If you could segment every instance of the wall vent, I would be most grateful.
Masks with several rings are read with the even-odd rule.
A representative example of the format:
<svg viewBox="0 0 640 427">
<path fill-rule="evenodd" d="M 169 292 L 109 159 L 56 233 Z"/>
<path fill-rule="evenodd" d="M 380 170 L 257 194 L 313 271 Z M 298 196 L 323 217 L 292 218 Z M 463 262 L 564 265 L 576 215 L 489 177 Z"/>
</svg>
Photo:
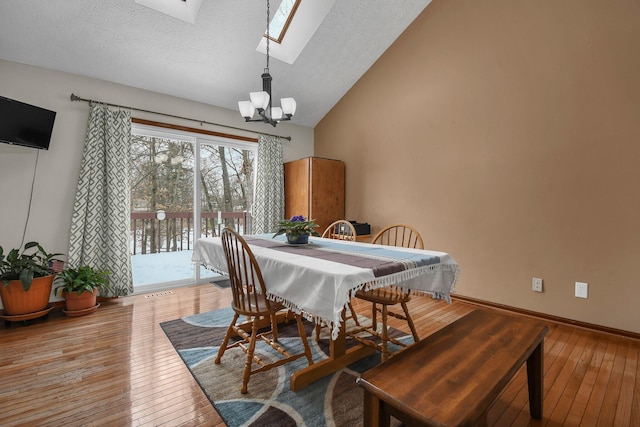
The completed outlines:
<svg viewBox="0 0 640 427">
<path fill-rule="evenodd" d="M 174 293 L 171 291 L 165 291 L 161 292 L 153 293 L 145 295 L 145 298 L 150 298 L 163 296 L 167 295 L 171 295 Z"/>
</svg>

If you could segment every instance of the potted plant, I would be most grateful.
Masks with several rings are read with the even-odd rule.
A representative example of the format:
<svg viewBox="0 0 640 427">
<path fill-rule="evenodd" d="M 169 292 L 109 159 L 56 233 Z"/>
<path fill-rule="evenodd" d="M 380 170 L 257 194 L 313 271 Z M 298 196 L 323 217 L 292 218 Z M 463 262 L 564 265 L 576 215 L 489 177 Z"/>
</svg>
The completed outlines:
<svg viewBox="0 0 640 427">
<path fill-rule="evenodd" d="M 56 261 L 61 261 L 55 258 L 61 254 L 57 253 L 51 254 L 46 252 L 38 242 L 27 242 L 22 251 L 13 248 L 5 255 L 3 247 L 0 246 L 0 294 L 3 307 L 3 317 L 7 320 L 27 320 L 43 316 L 47 314 L 52 285 L 56 272 L 51 265 Z"/>
<path fill-rule="evenodd" d="M 62 283 L 56 287 L 54 291 L 65 298 L 65 309 L 64 311 L 67 316 L 77 316 L 92 313 L 98 308 L 97 296 L 100 291 L 106 291 L 111 289 L 109 281 L 109 277 L 110 272 L 106 270 L 96 269 L 90 266 L 82 266 L 75 268 L 66 268 L 61 271 L 55 279 L 56 283 Z"/>
<path fill-rule="evenodd" d="M 298 215 L 293 217 L 289 220 L 284 220 L 279 222 L 279 230 L 274 234 L 274 238 L 279 235 L 284 234 L 286 235 L 288 243 L 293 244 L 307 244 L 309 235 L 318 236 L 320 235 L 314 230 L 319 226 L 311 219 L 307 220 L 304 216 Z"/>
</svg>

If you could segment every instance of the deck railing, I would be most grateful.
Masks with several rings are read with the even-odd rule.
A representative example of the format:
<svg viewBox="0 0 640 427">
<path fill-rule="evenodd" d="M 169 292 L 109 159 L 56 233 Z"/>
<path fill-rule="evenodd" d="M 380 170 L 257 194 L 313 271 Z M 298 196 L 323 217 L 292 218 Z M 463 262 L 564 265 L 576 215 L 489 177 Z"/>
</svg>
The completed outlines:
<svg viewBox="0 0 640 427">
<path fill-rule="evenodd" d="M 201 223 L 199 229 L 193 227 L 193 212 L 164 212 L 164 219 L 158 219 L 158 212 L 136 212 L 131 214 L 131 236 L 132 240 L 131 251 L 132 255 L 139 254 L 192 250 L 195 236 L 199 235 L 206 236 L 219 236 L 223 227 L 229 226 L 243 234 L 248 233 L 247 212 L 201 212 Z"/>
</svg>

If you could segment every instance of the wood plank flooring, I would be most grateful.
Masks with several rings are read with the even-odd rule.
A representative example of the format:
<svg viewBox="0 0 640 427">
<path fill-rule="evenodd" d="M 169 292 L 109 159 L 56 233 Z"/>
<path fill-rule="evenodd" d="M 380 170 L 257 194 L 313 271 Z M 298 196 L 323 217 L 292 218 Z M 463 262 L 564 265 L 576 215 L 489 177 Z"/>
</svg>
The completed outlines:
<svg viewBox="0 0 640 427">
<path fill-rule="evenodd" d="M 9 327 L 0 326 L 0 426 L 223 426 L 223 423 L 159 327 L 160 322 L 229 306 L 230 291 L 208 284 L 143 295 L 139 295 L 103 302 L 96 313 L 84 317 L 68 318 L 55 308 L 46 319 L 33 320 L 30 325 L 14 324 Z M 550 331 L 545 340 L 544 381 L 544 420 L 532 421 L 529 417 L 525 368 L 521 369 L 494 403 L 488 413 L 489 426 L 640 426 L 640 341 L 549 322 Z M 410 306 L 419 335 L 426 336 L 476 308 L 468 303 L 457 301 L 450 305 L 427 297 L 413 297 Z M 356 311 L 369 316 L 369 305 L 354 300 Z M 397 319 L 390 319 L 391 326 L 408 331 L 405 324 Z"/>
</svg>

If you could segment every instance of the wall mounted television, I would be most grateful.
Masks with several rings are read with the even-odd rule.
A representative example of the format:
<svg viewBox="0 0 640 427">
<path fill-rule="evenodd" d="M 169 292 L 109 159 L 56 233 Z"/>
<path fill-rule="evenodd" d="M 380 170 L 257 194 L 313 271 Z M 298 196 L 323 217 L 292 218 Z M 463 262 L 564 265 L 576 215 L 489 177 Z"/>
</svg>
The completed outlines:
<svg viewBox="0 0 640 427">
<path fill-rule="evenodd" d="M 56 112 L 8 98 L 0 96 L 0 142 L 47 150 L 49 146 L 56 114 Z"/>
</svg>

